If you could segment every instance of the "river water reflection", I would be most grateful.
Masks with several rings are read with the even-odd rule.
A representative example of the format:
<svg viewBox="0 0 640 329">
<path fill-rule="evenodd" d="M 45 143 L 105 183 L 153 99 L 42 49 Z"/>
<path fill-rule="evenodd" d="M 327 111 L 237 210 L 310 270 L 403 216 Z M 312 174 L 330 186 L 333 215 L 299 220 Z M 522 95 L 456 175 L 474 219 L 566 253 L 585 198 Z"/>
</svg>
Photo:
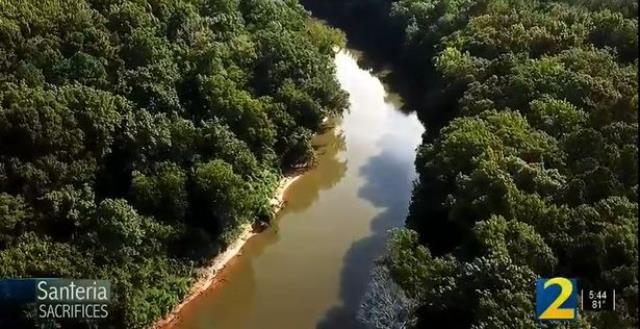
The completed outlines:
<svg viewBox="0 0 640 329">
<path fill-rule="evenodd" d="M 388 92 L 378 78 L 370 72 L 358 66 L 357 55 L 351 51 L 342 51 L 336 56 L 337 76 L 342 86 L 350 95 L 350 108 L 336 128 L 316 137 L 314 142 L 318 147 L 318 165 L 292 184 L 286 193 L 287 206 L 280 213 L 273 226 L 250 240 L 243 249 L 242 255 L 234 259 L 221 274 L 223 282 L 214 289 L 205 293 L 185 309 L 176 328 L 185 329 L 253 329 L 358 328 L 355 313 L 362 297 L 374 261 L 382 252 L 386 231 L 390 228 L 403 225 L 411 195 L 412 181 L 415 177 L 413 162 L 423 129 L 415 114 L 407 114 L 400 111 L 400 97 Z"/>
</svg>

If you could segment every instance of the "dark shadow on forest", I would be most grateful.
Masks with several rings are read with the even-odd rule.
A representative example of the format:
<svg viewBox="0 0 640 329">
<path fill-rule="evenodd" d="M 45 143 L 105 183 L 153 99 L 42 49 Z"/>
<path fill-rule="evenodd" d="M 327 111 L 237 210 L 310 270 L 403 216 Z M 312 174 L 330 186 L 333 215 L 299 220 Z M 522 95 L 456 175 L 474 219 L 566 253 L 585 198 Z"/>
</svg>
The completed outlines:
<svg viewBox="0 0 640 329">
<path fill-rule="evenodd" d="M 347 37 L 347 47 L 362 53 L 357 63 L 363 68 L 369 69 L 380 78 L 390 92 L 398 93 L 404 101 L 402 111 L 406 113 L 415 111 L 431 136 L 435 135 L 455 114 L 455 110 L 460 91 L 456 88 L 445 92 L 444 84 L 432 65 L 431 58 L 435 55 L 436 49 L 424 49 L 425 53 L 415 54 L 407 54 L 404 45 L 404 28 L 389 17 L 391 1 L 385 0 L 300 0 L 303 5 L 312 15 L 345 32 Z"/>
<path fill-rule="evenodd" d="M 412 159 L 400 159 L 394 152 L 391 146 L 384 148 L 380 154 L 370 159 L 360 170 L 360 175 L 366 179 L 366 183 L 358 192 L 359 197 L 368 200 L 376 206 L 385 209 L 371 221 L 372 235 L 354 242 L 345 256 L 341 274 L 340 297 L 342 304 L 332 307 L 317 325 L 316 329 L 362 329 L 362 325 L 356 320 L 356 315 L 367 286 L 375 261 L 382 253 L 384 248 L 388 230 L 394 227 L 402 226 L 406 217 L 409 202 L 411 195 L 413 175 L 413 166 Z"/>
<path fill-rule="evenodd" d="M 314 17 L 324 20 L 330 25 L 344 31 L 347 37 L 347 47 L 366 54 L 359 58 L 358 63 L 362 68 L 371 70 L 386 84 L 390 87 L 390 91 L 398 93 L 408 101 L 414 99 L 419 89 L 412 89 L 416 84 L 401 66 L 396 64 L 401 63 L 403 40 L 403 28 L 389 19 L 388 15 L 390 11 L 391 0 L 300 0 L 305 8 L 311 12 Z M 407 107 L 418 103 L 408 102 Z"/>
</svg>

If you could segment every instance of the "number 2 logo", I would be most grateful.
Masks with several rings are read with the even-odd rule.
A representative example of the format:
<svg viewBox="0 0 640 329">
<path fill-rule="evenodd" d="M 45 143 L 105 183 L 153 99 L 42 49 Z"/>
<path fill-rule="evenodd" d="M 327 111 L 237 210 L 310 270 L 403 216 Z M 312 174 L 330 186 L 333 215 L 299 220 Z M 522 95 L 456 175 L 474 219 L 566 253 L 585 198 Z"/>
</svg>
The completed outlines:
<svg viewBox="0 0 640 329">
<path fill-rule="evenodd" d="M 536 312 L 538 320 L 575 320 L 577 313 L 577 289 L 576 280 L 559 277 L 548 279 L 538 279 L 536 283 Z"/>
</svg>

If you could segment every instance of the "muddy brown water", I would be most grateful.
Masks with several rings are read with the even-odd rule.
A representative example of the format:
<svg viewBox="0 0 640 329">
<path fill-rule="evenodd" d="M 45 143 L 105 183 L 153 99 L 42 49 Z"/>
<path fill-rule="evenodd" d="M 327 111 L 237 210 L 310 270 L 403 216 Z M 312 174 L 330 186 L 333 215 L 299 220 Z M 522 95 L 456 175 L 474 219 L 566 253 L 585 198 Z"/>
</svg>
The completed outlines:
<svg viewBox="0 0 640 329">
<path fill-rule="evenodd" d="M 359 55 L 355 51 L 345 50 L 336 55 L 337 77 L 343 89 L 350 94 L 350 107 L 336 127 L 315 138 L 314 142 L 318 147 L 318 164 L 291 185 L 285 194 L 286 206 L 279 214 L 273 226 L 247 242 L 242 251 L 220 274 L 222 282 L 196 299 L 184 309 L 173 329 L 298 329 L 311 328 L 350 329 L 359 328 L 355 315 L 366 287 L 374 260 L 383 252 L 386 231 L 391 228 L 403 225 L 411 195 L 412 182 L 415 177 L 414 165 L 415 149 L 420 142 L 423 128 L 414 113 L 406 114 L 399 110 L 402 104 L 399 96 L 388 91 L 378 77 L 358 64 Z"/>
</svg>

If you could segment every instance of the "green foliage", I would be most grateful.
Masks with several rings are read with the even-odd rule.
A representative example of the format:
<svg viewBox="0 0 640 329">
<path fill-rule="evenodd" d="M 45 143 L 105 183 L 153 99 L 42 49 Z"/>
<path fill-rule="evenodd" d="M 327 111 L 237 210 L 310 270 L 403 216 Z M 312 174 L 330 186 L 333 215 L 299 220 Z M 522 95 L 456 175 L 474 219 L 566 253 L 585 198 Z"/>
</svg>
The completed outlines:
<svg viewBox="0 0 640 329">
<path fill-rule="evenodd" d="M 478 223 L 474 229 L 474 235 L 478 240 L 479 244 L 484 251 L 479 252 L 494 255 L 508 255 L 517 265 L 524 266 L 530 266 L 535 272 L 543 275 L 551 273 L 557 262 L 552 250 L 546 244 L 543 238 L 537 233 L 533 227 L 525 223 L 517 221 L 506 221 L 504 217 L 498 216 L 494 216 L 488 220 Z"/>
<path fill-rule="evenodd" d="M 163 225 L 147 217 L 140 216 L 124 199 L 105 199 L 97 206 L 95 218 L 88 224 L 89 238 L 92 243 L 99 243 L 103 244 L 97 249 L 103 253 L 115 253 L 111 258 L 117 262 L 119 258 L 129 261 L 143 255 L 150 255 L 154 252 L 161 251 L 162 242 L 170 236 L 171 232 L 171 228 Z"/>
<path fill-rule="evenodd" d="M 557 138 L 580 129 L 586 122 L 587 118 L 587 114 L 566 101 L 551 99 L 545 99 L 543 100 L 535 100 L 530 105 L 531 112 L 527 116 L 531 124 L 537 128 L 546 132 Z"/>
<path fill-rule="evenodd" d="M 0 1 L 0 277 L 60 276 L 112 279 L 115 295 L 111 319 L 98 326 L 106 328 L 143 328 L 168 311 L 188 290 L 193 267 L 212 255 L 199 250 L 216 251 L 233 240 L 243 224 L 270 218 L 272 196 L 283 169 L 308 161 L 311 156 L 310 138 L 326 115 L 341 113 L 347 101 L 334 76 L 334 45 L 344 45 L 343 35 L 310 18 L 297 1 L 103 0 Z M 15 327 L 34 327 L 33 319 L 0 313 L 0 322 Z M 85 327 L 84 323 L 64 323 L 65 328 Z"/>
<path fill-rule="evenodd" d="M 448 289 L 440 286 L 452 283 L 446 281 L 454 272 L 459 265 L 455 260 L 448 258 L 434 259 L 428 249 L 418 243 L 418 237 L 416 232 L 404 229 L 399 229 L 391 233 L 383 262 L 389 269 L 396 282 L 408 292 L 410 296 L 418 299 L 422 299 L 429 295 L 438 295 Z"/>
<path fill-rule="evenodd" d="M 91 272 L 87 271 L 92 267 L 91 260 L 77 248 L 67 243 L 54 242 L 50 238 L 44 237 L 39 237 L 35 232 L 28 232 L 18 237 L 11 246 L 0 251 L 0 261 L 3 265 L 0 269 L 0 273 L 4 278 L 14 277 L 45 277 L 49 276 L 64 277 L 77 277 Z"/>
<path fill-rule="evenodd" d="M 19 236 L 29 218 L 32 214 L 29 205 L 25 203 L 23 199 L 19 196 L 15 197 L 6 193 L 2 193 L 0 196 L 0 245 L 4 246 L 11 244 L 11 243 L 15 237 Z"/>
<path fill-rule="evenodd" d="M 243 182 L 242 178 L 233 172 L 232 166 L 222 160 L 217 159 L 210 162 L 197 165 L 195 170 L 194 179 L 194 197 L 200 201 L 206 208 L 202 214 L 203 220 L 215 220 L 214 228 L 223 231 L 231 231 L 249 220 L 252 214 L 250 192 L 248 183 Z M 223 234 L 222 239 L 225 244 L 229 243 L 234 239 Z"/>
<path fill-rule="evenodd" d="M 180 222 L 184 219 L 188 205 L 186 183 L 187 176 L 181 168 L 174 163 L 166 162 L 159 163 L 159 165 L 155 174 L 148 176 L 138 172 L 134 172 L 132 181 L 133 199 L 135 200 L 136 208 L 149 213 L 160 219 L 167 221 L 174 221 Z"/>
<path fill-rule="evenodd" d="M 587 315 L 574 325 L 551 325 L 556 328 L 630 328 L 637 324 L 638 266 L 638 229 L 637 66 L 638 60 L 637 1 L 558 0 L 554 1 L 494 0 L 479 1 L 403 0 L 393 2 L 389 20 L 402 25 L 402 62 L 416 78 L 434 71 L 440 77 L 444 104 L 453 104 L 453 119 L 426 134 L 415 164 L 420 176 L 415 187 L 407 225 L 417 232 L 403 231 L 393 233 L 383 263 L 406 294 L 419 299 L 419 306 L 412 308 L 418 320 L 414 327 L 483 328 L 536 328 L 532 289 L 535 277 L 576 276 L 584 286 L 599 285 L 617 289 L 617 312 Z"/>
</svg>

